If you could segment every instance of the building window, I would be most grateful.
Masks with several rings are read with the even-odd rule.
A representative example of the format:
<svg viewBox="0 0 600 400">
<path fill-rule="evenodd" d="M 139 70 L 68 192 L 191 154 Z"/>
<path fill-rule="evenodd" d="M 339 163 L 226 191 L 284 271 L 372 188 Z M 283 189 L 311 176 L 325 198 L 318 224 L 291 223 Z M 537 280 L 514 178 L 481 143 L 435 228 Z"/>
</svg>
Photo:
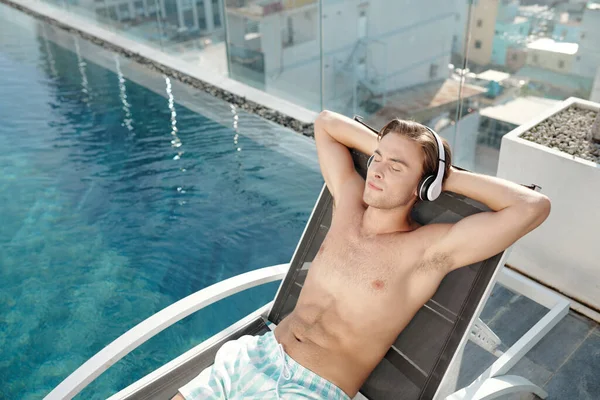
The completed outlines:
<svg viewBox="0 0 600 400">
<path fill-rule="evenodd" d="M 108 8 L 108 13 L 109 19 L 116 20 L 118 20 L 117 14 L 116 7 L 112 6 Z"/>
<path fill-rule="evenodd" d="M 577 56 L 576 59 L 576 61 L 580 61 L 581 60 L 581 56 Z"/>
<path fill-rule="evenodd" d="M 206 17 L 204 8 L 204 4 L 203 0 L 195 0 L 195 2 L 198 12 L 198 26 L 199 30 L 206 30 L 207 26 L 206 25 Z"/>
<path fill-rule="evenodd" d="M 581 39 L 584 39 L 585 37 L 585 33 L 581 33 Z"/>
<path fill-rule="evenodd" d="M 291 46 L 294 45 L 294 35 L 293 20 L 291 16 L 290 15 L 287 19 L 287 25 L 286 34 L 285 32 L 286 37 L 284 41 L 287 46 Z"/>
<path fill-rule="evenodd" d="M 108 18 L 108 16 L 107 9 L 103 8 L 97 8 L 96 11 L 97 15 L 102 18 Z"/>
<path fill-rule="evenodd" d="M 476 40 L 475 43 L 475 48 L 477 49 L 481 49 L 482 47 L 482 42 L 480 40 Z"/>
<path fill-rule="evenodd" d="M 532 58 L 532 59 L 534 63 L 538 63 L 538 55 L 536 54 L 534 54 Z"/>
<path fill-rule="evenodd" d="M 367 35 L 367 17 L 366 12 L 365 10 L 361 10 L 359 14 L 359 17 L 357 22 L 358 38 L 361 39 L 366 37 Z"/>
<path fill-rule="evenodd" d="M 561 69 L 563 69 L 565 65 L 564 61 L 563 60 L 559 60 L 558 67 Z"/>
<path fill-rule="evenodd" d="M 511 56 L 511 60 L 513 61 L 517 61 L 518 59 L 518 55 L 515 53 L 514 52 Z"/>
<path fill-rule="evenodd" d="M 482 19 L 478 19 L 477 22 L 477 27 L 482 27 L 483 22 Z"/>
<path fill-rule="evenodd" d="M 437 77 L 438 71 L 438 65 L 436 64 L 432 64 L 430 67 L 429 75 L 430 79 L 434 79 Z"/>
<path fill-rule="evenodd" d="M 132 17 L 132 16 L 129 15 L 129 5 L 127 4 L 119 4 L 118 8 L 122 19 L 128 19 Z"/>
<path fill-rule="evenodd" d="M 213 21 L 215 28 L 217 28 L 221 26 L 221 22 L 220 9 L 221 6 L 219 0 L 212 0 L 213 10 Z"/>
<path fill-rule="evenodd" d="M 245 34 L 259 33 L 259 23 L 260 22 L 245 18 L 244 20 L 245 30 Z"/>
</svg>

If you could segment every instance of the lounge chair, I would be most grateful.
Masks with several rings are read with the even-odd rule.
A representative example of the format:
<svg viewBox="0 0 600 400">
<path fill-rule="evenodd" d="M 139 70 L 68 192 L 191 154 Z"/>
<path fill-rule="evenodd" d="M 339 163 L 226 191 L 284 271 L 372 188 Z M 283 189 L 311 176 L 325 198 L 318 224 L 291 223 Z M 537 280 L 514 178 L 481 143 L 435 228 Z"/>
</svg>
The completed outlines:
<svg viewBox="0 0 600 400">
<path fill-rule="evenodd" d="M 500 370 L 487 371 L 470 386 L 462 389 L 455 387 L 462 350 L 469 336 L 478 344 L 491 352 L 497 351 L 498 338 L 477 318 L 490 292 L 506 256 L 505 251 L 479 263 L 455 270 L 445 277 L 434 296 L 419 310 L 362 387 L 355 399 L 415 399 L 450 398 L 454 399 L 493 398 L 500 394 L 524 390 L 545 398 L 545 392 L 525 379 L 518 377 L 498 377 L 498 371 L 502 374 L 542 337 L 543 333 L 527 340 L 524 346 L 515 356 L 510 349 L 499 358 L 505 357 Z M 118 338 L 77 369 L 48 395 L 47 399 L 70 399 L 108 368 L 128 353 L 162 330 L 191 314 L 221 299 L 254 286 L 283 279 L 275 299 L 226 329 L 112 396 L 109 400 L 126 399 L 169 399 L 176 394 L 176 390 L 212 364 L 217 351 L 223 343 L 247 334 L 255 335 L 264 333 L 271 329 L 293 310 L 309 268 L 329 228 L 332 214 L 332 196 L 324 186 L 290 263 L 258 269 L 220 282 L 184 298 L 142 322 Z M 420 223 L 452 222 L 487 209 L 484 205 L 459 195 L 445 192 L 434 202 L 421 202 L 415 207 L 414 218 Z M 569 309 L 562 302 L 543 329 L 547 332 Z M 366 156 L 353 152 L 356 170 L 364 176 L 366 171 Z"/>
</svg>

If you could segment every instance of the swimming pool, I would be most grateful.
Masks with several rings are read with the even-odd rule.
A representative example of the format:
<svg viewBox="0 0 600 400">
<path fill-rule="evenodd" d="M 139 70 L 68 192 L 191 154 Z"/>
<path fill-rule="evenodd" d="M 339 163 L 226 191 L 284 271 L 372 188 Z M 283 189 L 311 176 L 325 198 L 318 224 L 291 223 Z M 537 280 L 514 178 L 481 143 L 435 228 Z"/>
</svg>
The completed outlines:
<svg viewBox="0 0 600 400">
<path fill-rule="evenodd" d="M 322 185 L 312 141 L 187 87 L 0 4 L 0 292 L 0 398 L 40 398 L 97 351 L 138 322 L 183 297 L 216 282 L 253 269 L 289 261 Z M 274 283 L 235 296 L 198 313 L 157 336 L 110 369 L 78 397 L 103 399 L 272 299 L 279 283 Z"/>
</svg>

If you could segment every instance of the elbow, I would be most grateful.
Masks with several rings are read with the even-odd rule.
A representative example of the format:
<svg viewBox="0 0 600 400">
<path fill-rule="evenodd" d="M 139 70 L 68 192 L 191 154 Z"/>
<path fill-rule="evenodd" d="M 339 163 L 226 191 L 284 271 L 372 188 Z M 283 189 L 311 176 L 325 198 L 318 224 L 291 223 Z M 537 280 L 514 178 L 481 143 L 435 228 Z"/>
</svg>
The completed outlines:
<svg viewBox="0 0 600 400">
<path fill-rule="evenodd" d="M 322 110 L 318 115 L 314 122 L 315 126 L 320 125 L 318 126 L 322 126 L 330 122 L 335 119 L 336 113 L 328 110 Z"/>
<path fill-rule="evenodd" d="M 540 198 L 537 203 L 538 203 L 537 207 L 539 213 L 542 218 L 542 221 L 546 219 L 549 215 L 551 211 L 551 203 L 550 199 L 546 196 L 541 194 Z"/>
<path fill-rule="evenodd" d="M 318 115 L 315 122 L 316 124 L 316 121 L 321 121 L 328 120 L 332 119 L 335 113 L 331 111 L 327 110 L 322 110 Z"/>
<path fill-rule="evenodd" d="M 541 194 L 537 194 L 533 200 L 528 203 L 528 207 L 534 222 L 532 224 L 536 227 L 542 224 L 548 217 L 551 211 L 551 203 L 550 199 L 546 196 Z"/>
<path fill-rule="evenodd" d="M 334 119 L 334 113 L 327 110 L 322 110 L 318 115 L 314 122 L 314 133 L 315 137 L 322 134 L 327 132 L 329 123 Z"/>
</svg>

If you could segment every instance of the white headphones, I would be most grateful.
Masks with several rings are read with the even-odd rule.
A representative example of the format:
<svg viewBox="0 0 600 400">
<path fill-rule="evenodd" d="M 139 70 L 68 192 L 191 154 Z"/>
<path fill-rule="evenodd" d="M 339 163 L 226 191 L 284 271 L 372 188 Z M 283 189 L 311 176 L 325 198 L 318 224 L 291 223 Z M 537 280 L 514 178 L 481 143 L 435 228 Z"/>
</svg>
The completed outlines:
<svg viewBox="0 0 600 400">
<path fill-rule="evenodd" d="M 438 149 L 438 160 L 437 171 L 436 173 L 425 176 L 418 186 L 418 195 L 421 200 L 432 201 L 436 200 L 442 192 L 442 187 L 446 164 L 444 147 L 441 139 L 438 134 L 429 127 L 425 126 L 429 132 L 431 132 L 436 141 Z"/>
<path fill-rule="evenodd" d="M 433 201 L 437 199 L 441 193 L 446 164 L 445 150 L 441 139 L 438 134 L 426 125 L 425 127 L 435 138 L 438 150 L 438 160 L 437 171 L 424 177 L 420 182 L 418 186 L 417 192 L 420 199 L 426 201 Z M 358 116 L 354 116 L 354 120 L 360 123 L 372 131 L 379 135 L 379 132 L 362 121 L 362 117 Z M 367 168 L 369 168 L 375 156 L 371 155 L 367 162 Z"/>
</svg>

